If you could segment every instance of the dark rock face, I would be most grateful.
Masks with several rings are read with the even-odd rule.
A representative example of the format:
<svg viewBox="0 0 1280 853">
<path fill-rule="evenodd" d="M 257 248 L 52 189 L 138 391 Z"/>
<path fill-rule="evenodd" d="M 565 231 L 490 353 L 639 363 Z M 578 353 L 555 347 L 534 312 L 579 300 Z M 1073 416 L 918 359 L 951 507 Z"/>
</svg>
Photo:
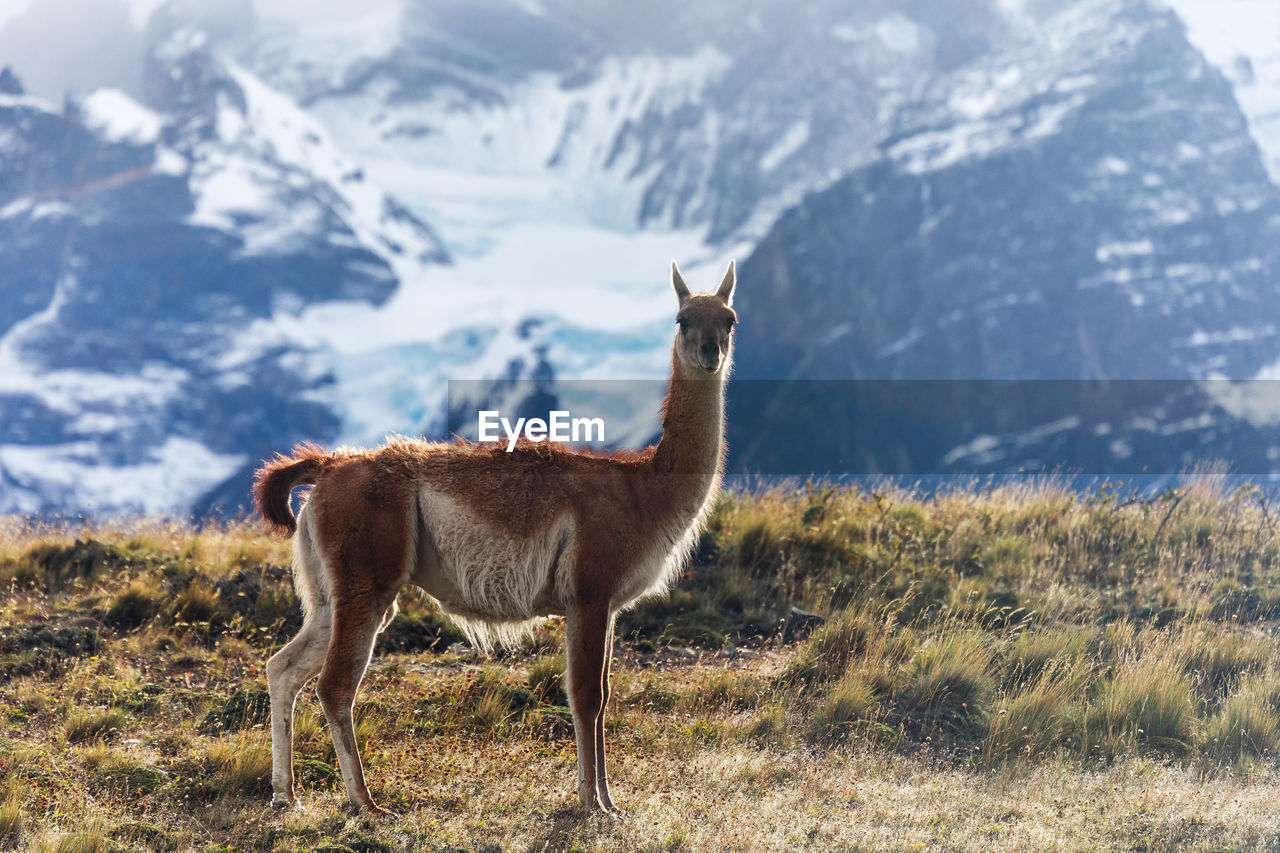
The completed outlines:
<svg viewBox="0 0 1280 853">
<path fill-rule="evenodd" d="M 1122 456 L 1136 471 L 1135 440 L 1155 470 L 1176 472 L 1181 461 L 1228 452 L 1223 431 L 1254 472 L 1267 470 L 1268 433 L 1239 422 L 1186 382 L 1100 395 L 1125 406 L 1055 414 L 1083 416 L 1077 432 L 1032 440 L 1009 433 L 1055 422 L 1046 405 L 1035 422 L 1036 397 L 1073 399 L 1072 389 L 1047 387 L 1043 380 L 1247 379 L 1280 356 L 1280 192 L 1269 180 L 1229 86 L 1188 44 L 1177 18 L 1141 3 L 1091 5 L 1050 22 L 1053 43 L 1033 44 L 1014 56 L 996 55 L 937 83 L 921 102 L 901 111 L 895 132 L 882 143 L 882 157 L 783 214 L 743 267 L 742 279 L 768 285 L 741 288 L 738 377 L 798 380 L 1023 380 L 1021 419 L 1015 407 L 1004 425 L 986 409 L 983 395 L 958 383 L 954 394 L 920 391 L 945 411 L 929 429 L 896 417 L 878 424 L 855 399 L 868 388 L 832 382 L 824 393 L 779 385 L 772 407 L 761 404 L 759 388 L 728 420 L 744 452 L 737 465 L 792 470 L 771 451 L 799 404 L 821 402 L 832 459 L 864 456 L 845 471 L 1007 470 L 1060 464 L 1104 472 Z M 946 454 L 979 435 L 995 436 L 1000 449 L 987 454 Z"/>
<path fill-rule="evenodd" d="M 5 66 L 0 72 L 0 94 L 11 95 L 24 95 L 25 91 L 18 77 L 9 66 Z"/>
<path fill-rule="evenodd" d="M 769 284 L 741 292 L 743 313 L 772 319 L 743 325 L 741 373 L 751 376 L 797 376 L 813 378 L 919 379 L 923 378 L 1128 379 L 1251 375 L 1278 355 L 1274 337 L 1280 321 L 1280 249 L 1277 244 L 1280 192 L 1268 179 L 1229 87 L 1186 42 L 1176 19 L 1138 6 L 1076 33 L 1079 40 L 1019 96 L 972 120 L 947 106 L 969 95 L 958 82 L 938 87 L 932 98 L 904 112 L 895 134 L 882 145 L 884 156 L 785 213 L 744 265 L 743 278 Z M 998 76 L 1000 62 L 971 73 Z M 1080 88 L 1060 86 L 1075 78 Z"/>
<path fill-rule="evenodd" d="M 754 214 L 772 215 L 779 201 L 830 181 L 830 175 L 869 158 L 882 131 L 882 115 L 907 100 L 910 92 L 938 73 L 978 57 L 1008 37 L 1006 24 L 990 3 L 912 3 L 879 2 L 852 4 L 820 0 L 800 5 L 760 3 L 721 18 L 738 24 L 711 39 L 726 66 L 724 72 L 694 98 L 678 104 L 655 102 L 640 122 L 625 127 L 613 144 L 618 152 L 636 150 L 633 174 L 653 172 L 640 209 L 641 223 L 684 225 L 706 223 L 711 241 L 726 240 L 749 224 Z"/>
</svg>

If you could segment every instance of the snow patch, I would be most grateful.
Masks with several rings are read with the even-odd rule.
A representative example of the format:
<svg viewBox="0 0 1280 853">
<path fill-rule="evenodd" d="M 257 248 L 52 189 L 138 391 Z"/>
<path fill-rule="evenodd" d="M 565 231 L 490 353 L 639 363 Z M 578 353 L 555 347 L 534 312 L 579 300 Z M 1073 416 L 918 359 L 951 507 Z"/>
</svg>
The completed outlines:
<svg viewBox="0 0 1280 853">
<path fill-rule="evenodd" d="M 793 123 L 788 129 L 760 159 L 759 164 L 761 171 L 768 172 L 772 171 L 803 148 L 810 138 L 810 122 L 806 119 Z"/>
<path fill-rule="evenodd" d="M 1150 255 L 1155 251 L 1151 240 L 1145 238 L 1141 240 L 1125 242 L 1116 242 L 1100 245 L 1095 252 L 1095 256 L 1099 262 L 1106 263 L 1116 258 L 1126 258 L 1135 256 Z"/>
<path fill-rule="evenodd" d="M 1186 24 L 1189 41 L 1232 83 L 1237 100 L 1247 119 L 1273 182 L 1280 183 L 1280 3 L 1270 0 L 1165 0 Z"/>
<path fill-rule="evenodd" d="M 895 13 L 879 20 L 876 24 L 874 30 L 876 35 L 885 46 L 898 53 L 909 55 L 913 55 L 919 50 L 921 42 L 920 28 L 912 21 L 904 15 Z"/>
<path fill-rule="evenodd" d="M 1010 104 L 995 93 L 966 90 L 952 94 L 950 105 L 957 112 L 956 123 L 941 130 L 925 131 L 905 139 L 889 149 L 889 156 L 901 163 L 907 171 L 917 174 L 940 170 L 970 158 L 985 156 L 1008 146 L 1025 144 L 1057 132 L 1063 121 L 1086 101 L 1083 95 L 1077 95 L 1031 108 L 1023 104 Z"/>
<path fill-rule="evenodd" d="M 161 116 L 139 103 L 123 91 L 113 88 L 101 88 L 86 97 L 81 105 L 87 125 L 96 130 L 105 138 L 111 141 L 138 144 L 150 144 L 157 141 L 164 125 L 164 121 Z"/>
<path fill-rule="evenodd" d="M 0 510 L 33 512 L 45 505 L 75 506 L 93 514 L 181 515 L 187 513 L 194 502 L 248 463 L 244 456 L 215 453 L 197 441 L 175 436 L 148 451 L 143 459 L 125 465 L 105 465 L 100 447 L 93 441 L 41 446 L 0 445 L 0 470 L 15 487 L 0 502 Z"/>
</svg>

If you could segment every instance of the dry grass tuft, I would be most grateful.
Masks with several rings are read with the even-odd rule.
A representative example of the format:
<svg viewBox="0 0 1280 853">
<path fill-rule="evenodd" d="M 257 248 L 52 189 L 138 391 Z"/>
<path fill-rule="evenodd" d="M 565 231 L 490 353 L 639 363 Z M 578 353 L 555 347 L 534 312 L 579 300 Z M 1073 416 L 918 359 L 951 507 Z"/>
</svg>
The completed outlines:
<svg viewBox="0 0 1280 853">
<path fill-rule="evenodd" d="M 1207 722 L 1204 735 L 1206 753 L 1213 759 L 1225 765 L 1237 765 L 1243 760 L 1273 756 L 1280 745 L 1280 722 L 1274 702 L 1277 691 L 1277 678 L 1273 673 L 1245 681 L 1236 693 L 1224 702 L 1216 715 Z"/>
<path fill-rule="evenodd" d="M 43 838 L 36 841 L 32 848 L 33 853 L 113 853 L 112 845 L 101 823 L 97 822 L 91 825 L 63 835 L 54 840 Z"/>
<path fill-rule="evenodd" d="M 213 771 L 212 777 L 207 780 L 209 793 L 215 796 L 261 796 L 269 794 L 272 763 L 270 744 L 260 735 L 241 734 L 211 744 L 208 749 L 207 759 Z"/>
<path fill-rule="evenodd" d="M 25 821 L 18 787 L 12 779 L 5 786 L 0 797 L 0 845 L 8 847 L 16 847 L 23 837 L 25 826 Z"/>
<path fill-rule="evenodd" d="M 873 685 L 867 682 L 861 673 L 855 671 L 834 684 L 812 712 L 809 730 L 810 739 L 818 743 L 831 744 L 843 741 L 860 728 L 864 730 L 880 716 L 881 702 Z"/>
<path fill-rule="evenodd" d="M 1088 748 L 1110 756 L 1136 744 L 1168 754 L 1183 755 L 1190 751 L 1194 712 L 1191 682 L 1184 669 L 1175 662 L 1150 655 L 1122 662 L 1103 685 L 1099 697 L 1086 714 L 1082 736 Z"/>
<path fill-rule="evenodd" d="M 567 705 L 568 699 L 564 682 L 566 670 L 566 657 L 562 654 L 541 656 L 530 664 L 526 681 L 529 688 L 540 701 L 562 706 Z"/>
<path fill-rule="evenodd" d="M 1007 696 L 998 711 L 992 716 L 982 744 L 982 760 L 986 765 L 1042 760 L 1079 741 L 1077 729 L 1083 703 L 1083 688 L 1089 673 L 1068 658 L 1060 657 L 1042 666 L 1033 680 L 1017 693 Z"/>
<path fill-rule="evenodd" d="M 118 736 L 121 730 L 127 725 L 128 719 L 127 715 L 119 709 L 91 709 L 87 710 L 75 709 L 68 715 L 64 730 L 64 736 L 68 742 L 75 743 L 100 740 Z"/>
<path fill-rule="evenodd" d="M 960 629 L 952 633 L 944 633 L 930 639 L 915 656 L 909 668 L 909 681 L 897 698 L 898 709 L 904 718 L 925 728 L 963 736 L 974 733 L 981 724 L 985 703 L 993 688 L 993 681 L 988 671 L 994 656 L 990 640 L 972 629 Z"/>
</svg>

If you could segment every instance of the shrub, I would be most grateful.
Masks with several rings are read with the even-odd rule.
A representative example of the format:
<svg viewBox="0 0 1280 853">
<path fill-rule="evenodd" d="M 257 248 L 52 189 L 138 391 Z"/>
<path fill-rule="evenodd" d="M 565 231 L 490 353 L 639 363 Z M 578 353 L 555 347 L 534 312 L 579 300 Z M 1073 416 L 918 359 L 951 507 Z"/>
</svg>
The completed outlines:
<svg viewBox="0 0 1280 853">
<path fill-rule="evenodd" d="M 149 588 L 139 584 L 133 584 L 115 597 L 104 616 L 103 621 L 107 626 L 126 631 L 134 630 L 153 618 L 158 609 L 158 601 Z"/>
</svg>

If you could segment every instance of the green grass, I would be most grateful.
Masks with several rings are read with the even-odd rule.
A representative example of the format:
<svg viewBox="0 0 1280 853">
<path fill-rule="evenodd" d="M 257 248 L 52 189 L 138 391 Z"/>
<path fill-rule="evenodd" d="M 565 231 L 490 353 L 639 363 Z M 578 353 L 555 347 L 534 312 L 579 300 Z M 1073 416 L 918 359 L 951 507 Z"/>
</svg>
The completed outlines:
<svg viewBox="0 0 1280 853">
<path fill-rule="evenodd" d="M 37 850 L 158 850 L 477 849 L 494 837 L 516 839 L 502 849 L 881 849 L 885 844 L 1035 850 L 1056 843 L 1101 849 L 1263 849 L 1274 842 L 1280 733 L 1280 531 L 1257 491 L 1228 492 L 1203 477 L 1155 499 L 1125 500 L 1111 489 L 1079 496 L 1046 482 L 924 496 L 897 489 L 801 488 L 722 497 L 687 573 L 670 596 L 643 603 L 621 617 L 608 725 L 616 796 L 639 820 L 610 829 L 573 811 L 574 740 L 564 683 L 563 625 L 549 622 L 520 649 L 485 660 L 457 647 L 461 636 L 427 597 L 407 591 L 357 699 L 357 731 L 374 794 L 403 816 L 398 825 L 348 820 L 326 724 L 309 686 L 299 699 L 294 761 L 307 813 L 282 815 L 263 809 L 270 792 L 269 714 L 263 665 L 300 624 L 287 569 L 289 546 L 246 524 L 200 529 L 142 522 L 73 530 L 0 522 L 0 767 L 10 778 L 0 793 L 0 847 Z M 805 638 L 778 644 L 778 630 L 793 605 L 821 615 L 825 622 Z M 1216 818 L 1232 802 L 1231 822 Z"/>
</svg>

